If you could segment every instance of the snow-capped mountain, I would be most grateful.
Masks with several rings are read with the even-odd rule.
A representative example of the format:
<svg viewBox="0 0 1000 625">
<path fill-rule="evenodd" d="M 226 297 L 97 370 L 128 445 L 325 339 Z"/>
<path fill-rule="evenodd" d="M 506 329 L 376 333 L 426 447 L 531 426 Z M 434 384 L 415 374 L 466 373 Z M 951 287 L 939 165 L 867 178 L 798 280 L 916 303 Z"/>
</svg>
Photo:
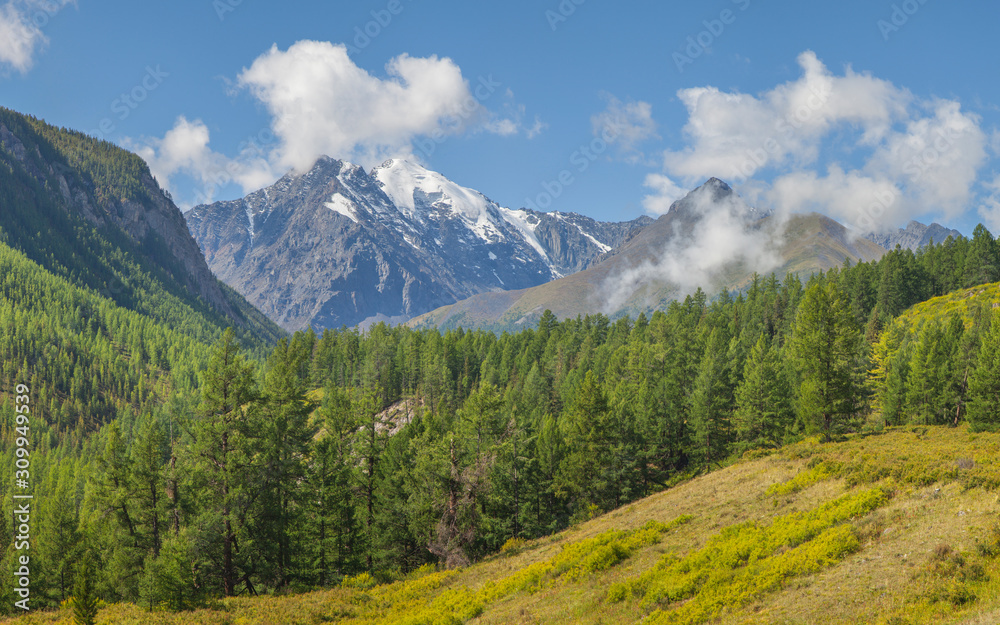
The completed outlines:
<svg viewBox="0 0 1000 625">
<path fill-rule="evenodd" d="M 254 192 L 242 199 L 197 206 L 186 214 L 188 225 L 213 271 L 286 329 L 337 327 L 381 320 L 400 321 L 477 293 L 527 288 L 578 271 L 652 221 L 648 217 L 622 223 L 602 223 L 574 213 L 541 213 L 503 208 L 479 192 L 458 185 L 442 175 L 405 160 L 390 160 L 369 172 L 352 164 L 323 156 L 308 173 L 286 175 L 270 187 Z"/>
</svg>

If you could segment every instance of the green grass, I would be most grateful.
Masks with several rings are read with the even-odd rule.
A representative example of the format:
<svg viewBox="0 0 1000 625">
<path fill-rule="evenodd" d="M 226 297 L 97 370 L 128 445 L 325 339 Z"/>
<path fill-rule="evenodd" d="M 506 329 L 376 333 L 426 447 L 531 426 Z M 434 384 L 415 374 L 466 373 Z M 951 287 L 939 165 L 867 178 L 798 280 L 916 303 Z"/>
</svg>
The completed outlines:
<svg viewBox="0 0 1000 625">
<path fill-rule="evenodd" d="M 916 328 L 923 320 L 930 320 L 947 321 L 953 314 L 960 314 L 967 328 L 971 326 L 975 309 L 982 306 L 988 309 L 1000 307 L 1000 283 L 992 283 L 954 291 L 948 294 L 930 299 L 915 305 L 903 312 L 895 321 L 905 327 Z"/>
<path fill-rule="evenodd" d="M 1000 434 L 970 434 L 966 428 L 892 428 L 879 435 L 857 436 L 829 445 L 811 439 L 761 457 L 744 460 L 544 539 L 513 542 L 487 561 L 456 571 L 420 570 L 390 585 L 360 576 L 335 589 L 295 596 L 226 599 L 208 608 L 186 613 L 148 612 L 136 606 L 112 605 L 101 609 L 99 623 L 343 623 L 347 624 L 654 623 L 784 623 L 995 623 L 1000 612 L 1000 533 L 995 528 L 1000 510 Z M 70 613 L 65 611 L 32 614 L 13 623 L 70 623 Z"/>
</svg>

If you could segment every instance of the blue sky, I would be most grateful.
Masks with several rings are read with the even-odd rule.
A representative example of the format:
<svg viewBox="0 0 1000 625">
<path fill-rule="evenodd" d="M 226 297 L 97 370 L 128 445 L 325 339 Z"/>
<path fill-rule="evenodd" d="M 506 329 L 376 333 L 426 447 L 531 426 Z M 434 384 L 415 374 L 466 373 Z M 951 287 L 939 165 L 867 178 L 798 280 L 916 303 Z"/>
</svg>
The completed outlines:
<svg viewBox="0 0 1000 625">
<path fill-rule="evenodd" d="M 998 6 L 985 0 L 960 2 L 938 0 L 810 2 L 739 0 L 700 2 L 513 1 L 498 3 L 404 0 L 257 2 L 249 0 L 179 0 L 168 3 L 8 0 L 0 11 L 0 105 L 105 138 L 140 152 L 183 208 L 204 199 L 231 199 L 272 181 L 291 167 L 304 167 L 320 152 L 370 166 L 389 156 L 409 156 L 506 206 L 580 212 L 607 221 L 661 213 L 673 198 L 714 175 L 730 182 L 754 204 L 790 211 L 819 210 L 861 230 L 935 219 L 968 233 L 979 220 L 1000 232 L 1000 173 L 994 163 L 1000 146 L 1000 87 L 996 79 Z"/>
</svg>

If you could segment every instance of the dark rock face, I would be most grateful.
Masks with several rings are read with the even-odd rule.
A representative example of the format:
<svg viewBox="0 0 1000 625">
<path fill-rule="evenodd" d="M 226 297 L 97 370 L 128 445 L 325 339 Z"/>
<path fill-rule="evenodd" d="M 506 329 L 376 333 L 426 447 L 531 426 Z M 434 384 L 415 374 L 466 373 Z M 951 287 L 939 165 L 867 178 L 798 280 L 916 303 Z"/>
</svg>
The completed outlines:
<svg viewBox="0 0 1000 625">
<path fill-rule="evenodd" d="M 41 184 L 51 179 L 67 210 L 78 214 L 98 228 L 117 227 L 139 245 L 139 249 L 165 247 L 172 258 L 182 269 L 179 275 L 172 276 L 186 288 L 226 315 L 235 316 L 232 306 L 223 294 L 219 283 L 207 265 L 196 242 L 188 230 L 183 215 L 152 177 L 143 162 L 136 170 L 140 188 L 132 194 L 135 199 L 125 199 L 118 197 L 99 197 L 85 175 L 59 159 L 45 158 L 38 149 L 28 150 L 19 137 L 5 125 L 0 122 L 0 156 L 3 151 Z M 137 163 L 141 163 L 137 156 L 129 155 Z"/>
<path fill-rule="evenodd" d="M 910 221 L 905 229 L 899 228 L 896 232 L 868 234 L 866 238 L 888 250 L 894 249 L 898 243 L 902 248 L 915 251 L 933 241 L 939 243 L 943 242 L 950 236 L 957 238 L 962 235 L 959 231 L 947 228 L 934 222 L 930 226 L 914 221 Z"/>
<path fill-rule="evenodd" d="M 544 250 L 554 271 L 562 276 L 569 275 L 588 268 L 604 254 L 620 246 L 643 228 L 653 223 L 653 219 L 647 216 L 643 216 L 629 222 L 600 222 L 588 217 L 574 213 L 544 213 L 522 209 L 536 225 L 533 233 Z"/>
<path fill-rule="evenodd" d="M 363 325 L 382 320 L 398 322 L 481 292 L 528 288 L 581 268 L 645 224 L 646 218 L 623 224 L 603 224 L 575 214 L 547 214 L 504 209 L 478 192 L 458 186 L 440 175 L 405 161 L 389 161 L 369 172 L 348 163 L 323 156 L 307 174 L 285 176 L 273 185 L 237 200 L 196 207 L 184 215 L 214 274 L 243 294 L 274 321 L 288 330 Z"/>
</svg>

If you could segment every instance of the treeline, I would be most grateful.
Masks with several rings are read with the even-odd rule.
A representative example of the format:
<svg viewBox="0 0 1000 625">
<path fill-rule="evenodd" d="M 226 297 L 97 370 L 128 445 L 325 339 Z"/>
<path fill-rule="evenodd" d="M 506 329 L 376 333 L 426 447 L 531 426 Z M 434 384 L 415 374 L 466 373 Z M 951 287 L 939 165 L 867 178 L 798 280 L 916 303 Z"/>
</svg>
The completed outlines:
<svg viewBox="0 0 1000 625">
<path fill-rule="evenodd" d="M 546 312 L 536 328 L 499 336 L 487 332 L 419 330 L 378 325 L 363 333 L 353 330 L 300 333 L 279 343 L 261 368 L 244 356 L 230 331 L 212 347 L 196 389 L 176 388 L 164 403 L 127 410 L 97 434 L 83 439 L 33 436 L 39 530 L 33 538 L 38 570 L 31 586 L 41 601 L 53 605 L 70 595 L 79 561 L 92 561 L 97 591 L 105 599 L 182 609 L 219 595 L 289 591 L 329 586 L 362 572 L 386 579 L 430 562 L 459 567 L 494 552 L 511 539 L 538 537 L 647 495 L 750 450 L 773 448 L 811 434 L 830 439 L 852 432 L 878 432 L 887 425 L 969 422 L 974 429 L 994 429 L 1000 420 L 1000 324 L 991 324 L 992 306 L 974 304 L 967 315 L 942 307 L 919 317 L 899 314 L 914 304 L 964 287 L 993 294 L 998 288 L 977 286 L 1000 280 L 1000 245 L 980 226 L 971 240 L 962 238 L 914 252 L 896 249 L 881 260 L 833 270 L 802 283 L 795 276 L 755 278 L 745 293 L 709 298 L 700 290 L 662 312 L 612 320 L 599 315 L 561 321 Z M 3 429 L 3 466 L 13 467 L 10 427 Z M 10 484 L 0 496 L 9 507 Z M 13 555 L 8 546 L 3 572 Z"/>
</svg>

